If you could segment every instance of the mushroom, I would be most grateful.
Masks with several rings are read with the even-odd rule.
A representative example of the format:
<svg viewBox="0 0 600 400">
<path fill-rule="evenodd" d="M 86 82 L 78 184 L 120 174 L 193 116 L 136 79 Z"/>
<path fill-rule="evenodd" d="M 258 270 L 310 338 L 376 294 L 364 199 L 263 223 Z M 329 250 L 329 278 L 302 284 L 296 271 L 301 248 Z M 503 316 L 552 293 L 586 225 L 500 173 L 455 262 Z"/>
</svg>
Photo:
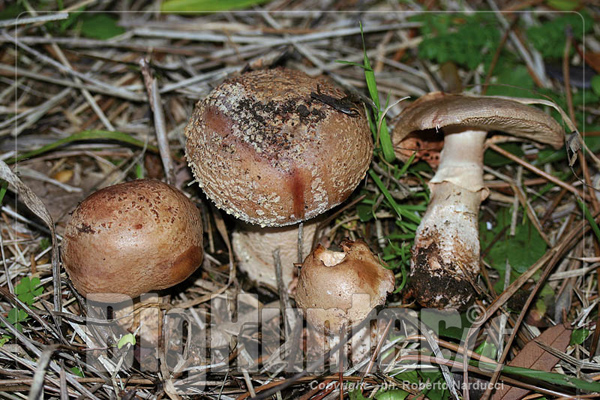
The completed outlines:
<svg viewBox="0 0 600 400">
<path fill-rule="evenodd" d="M 435 164 L 438 158 L 434 153 L 436 145 L 432 140 L 435 135 L 444 143 L 439 159 L 439 167 L 430 182 L 431 201 L 416 232 L 415 242 L 412 251 L 411 268 L 408 291 L 422 306 L 436 308 L 464 308 L 474 300 L 474 283 L 480 271 L 480 250 L 478 230 L 478 215 L 480 203 L 489 195 L 483 181 L 483 164 L 484 142 L 489 131 L 499 131 L 560 148 L 564 141 L 564 132 L 560 125 L 551 117 L 539 109 L 522 104 L 516 100 L 435 92 L 425 95 L 404 109 L 398 118 L 393 133 L 393 141 L 397 157 L 405 161 L 413 150 L 420 151 Z M 410 148 L 417 143 L 422 134 L 426 139 L 427 150 Z"/>
<path fill-rule="evenodd" d="M 328 344 L 331 349 L 340 339 L 339 333 L 345 333 L 362 322 L 374 308 L 384 303 L 388 293 L 394 291 L 395 277 L 391 270 L 385 268 L 382 262 L 374 256 L 366 243 L 361 240 L 352 241 L 346 240 L 340 244 L 342 252 L 329 251 L 319 244 L 304 261 L 301 267 L 295 299 L 298 306 L 304 311 L 309 327 L 309 334 L 314 338 L 317 345 Z M 355 335 L 352 345 L 352 359 L 355 363 L 361 360 L 370 349 L 371 339 L 376 332 L 367 325 Z"/>
<path fill-rule="evenodd" d="M 220 208 L 244 222 L 265 227 L 284 227 L 314 218 L 344 201 L 352 192 L 365 175 L 371 159 L 373 144 L 364 111 L 324 78 L 312 78 L 302 72 L 283 68 L 251 71 L 225 81 L 213 90 L 205 99 L 198 102 L 185 132 L 187 138 L 186 153 L 189 164 L 199 184 L 210 199 Z M 272 250 L 283 245 L 279 240 L 284 231 L 273 229 L 269 232 L 253 229 L 234 236 L 234 246 L 240 260 L 240 269 L 246 271 L 253 280 L 273 283 Z M 245 251 L 259 241 L 267 245 L 259 259 Z M 283 260 L 282 267 L 285 280 L 291 279 L 294 260 Z M 296 252 L 296 240 L 291 251 Z"/>
<path fill-rule="evenodd" d="M 62 261 L 76 289 L 90 300 L 105 303 L 118 303 L 138 296 L 149 291 L 165 289 L 183 281 L 201 265 L 203 254 L 203 232 L 200 214 L 195 205 L 180 191 L 162 182 L 154 180 L 137 180 L 104 188 L 87 197 L 74 211 L 66 227 L 62 247 Z"/>
</svg>

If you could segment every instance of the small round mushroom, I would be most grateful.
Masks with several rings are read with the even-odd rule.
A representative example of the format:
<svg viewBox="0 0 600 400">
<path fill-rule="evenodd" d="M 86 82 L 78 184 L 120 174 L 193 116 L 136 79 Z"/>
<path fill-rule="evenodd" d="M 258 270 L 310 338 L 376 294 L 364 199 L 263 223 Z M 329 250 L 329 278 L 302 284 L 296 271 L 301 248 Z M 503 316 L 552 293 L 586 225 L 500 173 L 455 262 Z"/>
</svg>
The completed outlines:
<svg viewBox="0 0 600 400">
<path fill-rule="evenodd" d="M 334 342 L 339 340 L 338 333 L 342 333 L 361 323 L 373 309 L 384 303 L 387 295 L 394 290 L 395 278 L 391 270 L 384 268 L 381 261 L 373 255 L 367 244 L 361 240 L 354 241 L 346 240 L 341 243 L 342 252 L 329 251 L 319 244 L 304 261 L 301 268 L 295 299 L 299 307 L 304 310 L 309 327 L 309 332 L 314 335 L 318 344 L 327 343 L 327 337 L 334 337 Z M 356 362 L 369 351 L 371 347 L 359 342 L 353 344 L 352 360 Z M 366 327 L 365 331 L 358 334 L 363 342 L 371 337 L 370 330 Z"/>
<path fill-rule="evenodd" d="M 411 148 L 418 153 L 423 149 L 412 147 L 422 136 L 428 150 L 427 159 L 433 160 L 433 168 L 438 162 L 438 158 L 433 151 L 441 146 L 435 143 L 436 137 L 444 145 L 439 157 L 439 167 L 430 182 L 431 201 L 416 232 L 415 244 L 412 250 L 411 270 L 408 291 L 423 307 L 440 308 L 466 308 L 474 299 L 475 291 L 473 287 L 480 270 L 480 250 L 478 228 L 478 216 L 480 203 L 489 195 L 483 181 L 483 160 L 484 144 L 489 131 L 498 131 L 560 148 L 564 141 L 564 131 L 556 121 L 541 110 L 510 99 L 442 93 L 436 92 L 425 95 L 404 109 L 398 118 L 393 133 L 393 140 L 397 157 L 405 161 L 411 154 Z"/>
<path fill-rule="evenodd" d="M 154 180 L 137 180 L 104 188 L 87 197 L 74 211 L 66 227 L 62 247 L 63 264 L 77 290 L 91 301 L 117 303 L 150 291 L 165 289 L 183 281 L 201 265 L 203 254 L 203 229 L 199 210 L 183 193 L 165 183 Z"/>
<path fill-rule="evenodd" d="M 353 191 L 365 175 L 371 160 L 373 147 L 371 135 L 363 108 L 349 100 L 345 94 L 324 78 L 312 78 L 302 72 L 283 68 L 251 71 L 225 81 L 197 104 L 192 117 L 185 130 L 187 159 L 196 179 L 208 197 L 220 208 L 247 223 L 271 227 L 284 227 L 314 218 L 344 201 Z M 272 250 L 280 246 L 283 254 L 296 252 L 296 240 L 290 249 L 279 240 L 290 229 L 282 230 L 273 229 L 268 233 L 256 229 L 234 236 L 234 249 L 240 259 L 240 269 L 249 273 L 250 277 L 272 285 L 274 279 Z M 272 244 L 260 257 L 249 257 L 247 249 L 260 240 Z M 293 264 L 284 260 L 282 267 L 284 277 L 292 277 Z M 266 267 L 261 260 L 267 260 Z"/>
</svg>

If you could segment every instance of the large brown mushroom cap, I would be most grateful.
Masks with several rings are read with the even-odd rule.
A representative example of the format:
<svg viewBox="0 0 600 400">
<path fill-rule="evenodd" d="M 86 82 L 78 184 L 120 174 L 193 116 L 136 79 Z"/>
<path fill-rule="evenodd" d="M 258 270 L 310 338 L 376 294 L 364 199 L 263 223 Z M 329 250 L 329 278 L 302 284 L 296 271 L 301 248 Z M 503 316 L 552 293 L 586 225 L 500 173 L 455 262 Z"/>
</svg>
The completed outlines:
<svg viewBox="0 0 600 400">
<path fill-rule="evenodd" d="M 356 241 L 343 241 L 341 245 L 343 252 L 336 252 L 327 250 L 320 245 L 305 259 L 301 269 L 296 295 L 296 302 L 303 310 L 311 310 L 307 316 L 309 323 L 318 331 L 326 329 L 337 334 L 342 325 L 349 327 L 362 321 L 375 307 L 384 303 L 388 293 L 393 291 L 395 282 L 394 273 L 382 266 L 380 261 L 375 257 L 365 242 L 358 240 Z M 369 295 L 369 301 L 353 301 L 353 295 L 364 295 Z M 329 327 L 325 326 L 328 320 Z"/>
<path fill-rule="evenodd" d="M 417 159 L 423 158 L 436 168 L 442 146 L 438 143 L 444 139 L 442 134 L 436 135 L 435 132 L 445 128 L 451 131 L 462 129 L 505 132 L 515 136 L 560 148 L 564 142 L 564 130 L 553 118 L 538 108 L 526 105 L 514 100 L 491 97 L 433 92 L 423 96 L 405 108 L 396 121 L 393 133 L 393 142 L 397 158 L 405 161 L 417 150 Z"/>
<path fill-rule="evenodd" d="M 197 269 L 201 263 L 203 254 L 203 232 L 200 213 L 193 203 L 178 190 L 164 183 L 154 180 L 138 180 L 108 187 L 94 193 L 83 201 L 74 212 L 66 227 L 62 247 L 62 257 L 63 263 L 74 285 L 81 294 L 94 301 L 105 302 L 117 302 L 136 297 L 149 291 L 164 289 L 183 281 Z"/>
<path fill-rule="evenodd" d="M 187 137 L 186 151 L 189 163 L 200 185 L 208 196 L 220 208 L 247 222 L 264 226 L 284 226 L 312 218 L 339 204 L 349 196 L 364 176 L 370 163 L 373 146 L 369 128 L 363 109 L 345 99 L 345 94 L 324 79 L 314 79 L 299 71 L 279 69 L 252 71 L 224 82 L 198 103 L 185 132 Z M 341 106 L 337 108 L 321 100 L 324 95 L 327 100 L 338 101 Z"/>
</svg>

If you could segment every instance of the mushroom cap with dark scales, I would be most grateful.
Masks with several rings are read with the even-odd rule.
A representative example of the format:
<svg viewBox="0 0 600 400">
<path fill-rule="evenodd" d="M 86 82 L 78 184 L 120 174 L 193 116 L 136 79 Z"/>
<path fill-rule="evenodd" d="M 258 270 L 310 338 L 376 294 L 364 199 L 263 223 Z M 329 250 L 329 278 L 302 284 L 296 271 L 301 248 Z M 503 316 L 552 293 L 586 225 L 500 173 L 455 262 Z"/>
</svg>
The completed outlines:
<svg viewBox="0 0 600 400">
<path fill-rule="evenodd" d="M 373 150 L 372 138 L 362 106 L 354 105 L 347 110 L 349 102 L 343 92 L 324 79 L 312 78 L 302 72 L 281 68 L 269 70 L 252 71 L 227 80 L 211 92 L 207 98 L 199 102 L 185 131 L 187 139 L 186 152 L 189 164 L 197 180 L 207 195 L 220 208 L 247 222 L 264 226 L 285 226 L 312 218 L 343 202 L 356 187 L 367 171 Z M 344 107 L 336 108 L 332 102 L 339 101 Z"/>
<path fill-rule="evenodd" d="M 186 279 L 201 265 L 203 254 L 203 229 L 199 210 L 183 193 L 165 183 L 154 180 L 137 180 L 104 188 L 87 197 L 74 211 L 65 231 L 62 246 L 62 261 L 76 289 L 90 300 L 101 302 L 118 302 L 137 297 L 146 292 L 168 288 Z"/>
</svg>

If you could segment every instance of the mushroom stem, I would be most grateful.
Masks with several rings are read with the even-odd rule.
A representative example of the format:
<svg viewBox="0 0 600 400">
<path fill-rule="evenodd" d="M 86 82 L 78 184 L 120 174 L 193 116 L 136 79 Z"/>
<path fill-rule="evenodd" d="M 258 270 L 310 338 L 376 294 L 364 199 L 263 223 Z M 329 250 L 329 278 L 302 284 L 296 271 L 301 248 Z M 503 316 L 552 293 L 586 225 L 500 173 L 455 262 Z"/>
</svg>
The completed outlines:
<svg viewBox="0 0 600 400">
<path fill-rule="evenodd" d="M 239 263 L 239 269 L 247 274 L 254 281 L 277 288 L 277 282 L 274 268 L 273 251 L 279 247 L 280 253 L 283 283 L 288 288 L 295 276 L 296 269 L 293 264 L 298 263 L 298 225 L 275 228 L 262 228 L 255 225 L 241 223 L 233 233 L 232 238 L 232 244 Z M 320 220 L 316 219 L 304 223 L 302 245 L 302 258 L 310 252 L 314 236 Z"/>
<path fill-rule="evenodd" d="M 480 250 L 478 228 L 478 214 L 481 201 L 487 197 L 487 191 L 483 184 L 483 151 L 486 131 L 469 130 L 461 132 L 446 132 L 444 148 L 441 153 L 440 166 L 429 184 L 431 192 L 431 201 L 416 233 L 415 243 L 412 252 L 410 290 L 419 303 L 438 308 L 464 308 L 473 300 L 474 290 L 472 284 L 476 279 L 480 269 Z"/>
</svg>

